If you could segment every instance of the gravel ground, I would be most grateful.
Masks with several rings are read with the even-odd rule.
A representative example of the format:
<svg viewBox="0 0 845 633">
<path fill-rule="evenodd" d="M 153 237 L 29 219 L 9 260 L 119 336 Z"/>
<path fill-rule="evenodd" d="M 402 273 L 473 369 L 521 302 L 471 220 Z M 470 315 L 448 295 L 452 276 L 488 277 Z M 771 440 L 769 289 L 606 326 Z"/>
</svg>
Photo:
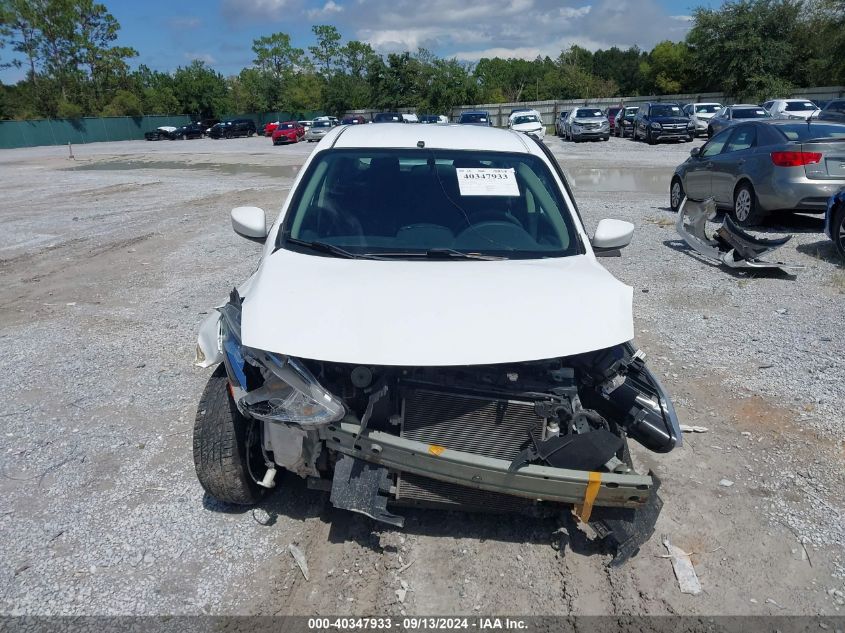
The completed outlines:
<svg viewBox="0 0 845 633">
<path fill-rule="evenodd" d="M 549 136 L 547 142 L 571 177 L 582 213 L 591 228 L 604 216 L 630 220 L 638 226 L 634 242 L 621 257 L 601 260 L 616 276 L 634 287 L 637 340 L 674 395 L 683 422 L 710 428 L 665 457 L 637 451 L 636 461 L 661 473 L 665 505 L 657 529 L 693 556 L 705 592 L 696 597 L 680 594 L 658 537 L 622 569 L 608 570 L 605 555 L 562 535 L 560 520 L 408 511 L 405 531 L 397 531 L 331 508 L 325 494 L 307 490 L 294 476 L 254 512 L 223 507 L 204 497 L 192 470 L 190 434 L 196 403 L 209 372 L 192 367 L 196 329 L 203 316 L 255 268 L 259 247 L 232 234 L 227 211 L 241 203 L 277 209 L 312 144 L 275 148 L 263 137 L 228 141 L 130 142 L 76 146 L 71 161 L 66 147 L 2 151 L 0 273 L 6 299 L 0 307 L 0 386 L 7 395 L 0 441 L 0 614 L 403 613 L 835 614 L 845 612 L 845 521 L 843 340 L 831 327 L 842 317 L 845 275 L 815 216 L 779 217 L 761 230 L 796 235 L 778 255 L 806 267 L 795 276 L 734 274 L 694 257 L 674 232 L 667 191 L 672 167 L 685 159 L 690 144 L 651 146 L 626 140 L 574 145 Z M 286 550 L 293 542 L 307 555 L 312 580 L 305 582 Z"/>
</svg>

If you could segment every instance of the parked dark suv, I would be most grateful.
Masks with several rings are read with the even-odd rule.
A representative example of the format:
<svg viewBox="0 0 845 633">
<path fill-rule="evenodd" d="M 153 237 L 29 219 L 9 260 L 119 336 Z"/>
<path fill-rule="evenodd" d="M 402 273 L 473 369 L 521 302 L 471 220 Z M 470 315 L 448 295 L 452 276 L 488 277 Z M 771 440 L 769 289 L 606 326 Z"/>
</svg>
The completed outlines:
<svg viewBox="0 0 845 633">
<path fill-rule="evenodd" d="M 405 123 L 401 113 L 395 112 L 381 112 L 373 115 L 372 123 L 389 123 L 393 122 L 400 123 Z"/>
<path fill-rule="evenodd" d="M 684 113 L 680 105 L 676 103 L 662 103 L 650 102 L 640 106 L 633 124 L 633 140 L 643 139 L 650 144 L 654 144 L 662 140 L 669 140 L 692 141 L 695 133 L 694 123 Z"/>
<path fill-rule="evenodd" d="M 214 139 L 225 138 L 230 138 L 242 136 L 252 136 L 256 134 L 256 126 L 254 121 L 250 119 L 232 119 L 215 124 L 211 129 L 209 136 Z"/>
</svg>

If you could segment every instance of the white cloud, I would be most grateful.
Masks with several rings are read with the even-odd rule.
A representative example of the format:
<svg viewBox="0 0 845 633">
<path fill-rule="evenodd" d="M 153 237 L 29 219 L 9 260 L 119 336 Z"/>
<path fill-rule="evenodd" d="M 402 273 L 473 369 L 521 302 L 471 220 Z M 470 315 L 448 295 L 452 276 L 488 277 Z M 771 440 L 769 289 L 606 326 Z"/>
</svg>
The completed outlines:
<svg viewBox="0 0 845 633">
<path fill-rule="evenodd" d="M 328 0 L 321 9 L 314 9 L 307 11 L 308 17 L 312 19 L 323 18 L 342 12 L 345 8 L 332 0 Z"/>
<path fill-rule="evenodd" d="M 280 0 L 221 0 L 224 15 L 235 21 L 254 21 L 267 24 L 269 28 L 286 30 L 295 19 L 306 20 L 306 24 L 329 18 L 346 39 L 359 39 L 369 43 L 381 52 L 413 51 L 422 46 L 440 55 L 471 59 L 498 54 L 529 58 L 540 54 L 554 57 L 574 43 L 590 49 L 637 45 L 647 50 L 663 39 L 681 40 L 690 26 L 689 16 L 671 15 L 655 0 L 486 0 L 482 2 L 463 0 Z"/>
</svg>

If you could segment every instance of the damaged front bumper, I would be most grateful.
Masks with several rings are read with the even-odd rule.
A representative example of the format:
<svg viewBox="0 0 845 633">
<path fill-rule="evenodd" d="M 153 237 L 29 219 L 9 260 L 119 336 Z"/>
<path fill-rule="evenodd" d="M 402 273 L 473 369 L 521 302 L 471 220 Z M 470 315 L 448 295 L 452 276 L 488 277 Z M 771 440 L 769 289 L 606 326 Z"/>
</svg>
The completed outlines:
<svg viewBox="0 0 845 633">
<path fill-rule="evenodd" d="M 564 504 L 583 504 L 591 482 L 598 481 L 598 487 L 590 505 L 636 508 L 646 504 L 654 486 L 653 477 L 635 474 L 598 473 L 537 465 L 528 465 L 515 472 L 509 470 L 511 462 L 416 441 L 377 431 L 366 431 L 361 435 L 361 425 L 351 422 L 343 421 L 326 429 L 326 447 L 341 453 L 395 470 L 472 488 L 516 496 L 536 501 L 549 501 Z"/>
<path fill-rule="evenodd" d="M 779 269 L 785 272 L 802 269 L 804 266 L 788 264 L 778 261 L 770 261 L 764 258 L 788 242 L 792 236 L 774 239 L 757 238 L 737 227 L 728 215 L 722 224 L 710 238 L 706 232 L 706 222 L 716 218 L 716 204 L 713 198 L 702 201 L 695 201 L 685 197 L 679 206 L 676 224 L 676 231 L 689 246 L 708 260 L 736 269 Z"/>
</svg>

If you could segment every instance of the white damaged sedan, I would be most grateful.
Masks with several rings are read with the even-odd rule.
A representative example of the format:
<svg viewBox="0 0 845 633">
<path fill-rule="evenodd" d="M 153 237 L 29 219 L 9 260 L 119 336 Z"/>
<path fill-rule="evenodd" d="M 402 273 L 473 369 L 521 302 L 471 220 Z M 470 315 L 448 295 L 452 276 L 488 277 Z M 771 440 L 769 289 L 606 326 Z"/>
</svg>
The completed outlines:
<svg viewBox="0 0 845 633">
<path fill-rule="evenodd" d="M 628 449 L 629 438 L 656 452 L 668 452 L 682 441 L 672 402 L 633 345 L 632 290 L 612 277 L 595 257 L 616 252 L 631 241 L 633 224 L 603 219 L 589 238 L 563 173 L 542 142 L 512 131 L 466 126 L 383 125 L 333 128 L 308 158 L 275 222 L 267 228 L 264 210 L 244 206 L 232 210 L 233 227 L 242 237 L 265 244 L 258 269 L 202 324 L 197 350 L 199 366 L 216 367 L 200 400 L 194 434 L 194 460 L 199 481 L 212 497 L 234 504 L 253 504 L 280 482 L 282 469 L 308 479 L 310 486 L 331 491 L 331 504 L 401 527 L 403 519 L 395 510 L 402 505 L 526 512 L 574 507 L 579 518 L 591 525 L 621 563 L 649 538 L 661 506 L 655 474 L 635 472 Z"/>
</svg>

